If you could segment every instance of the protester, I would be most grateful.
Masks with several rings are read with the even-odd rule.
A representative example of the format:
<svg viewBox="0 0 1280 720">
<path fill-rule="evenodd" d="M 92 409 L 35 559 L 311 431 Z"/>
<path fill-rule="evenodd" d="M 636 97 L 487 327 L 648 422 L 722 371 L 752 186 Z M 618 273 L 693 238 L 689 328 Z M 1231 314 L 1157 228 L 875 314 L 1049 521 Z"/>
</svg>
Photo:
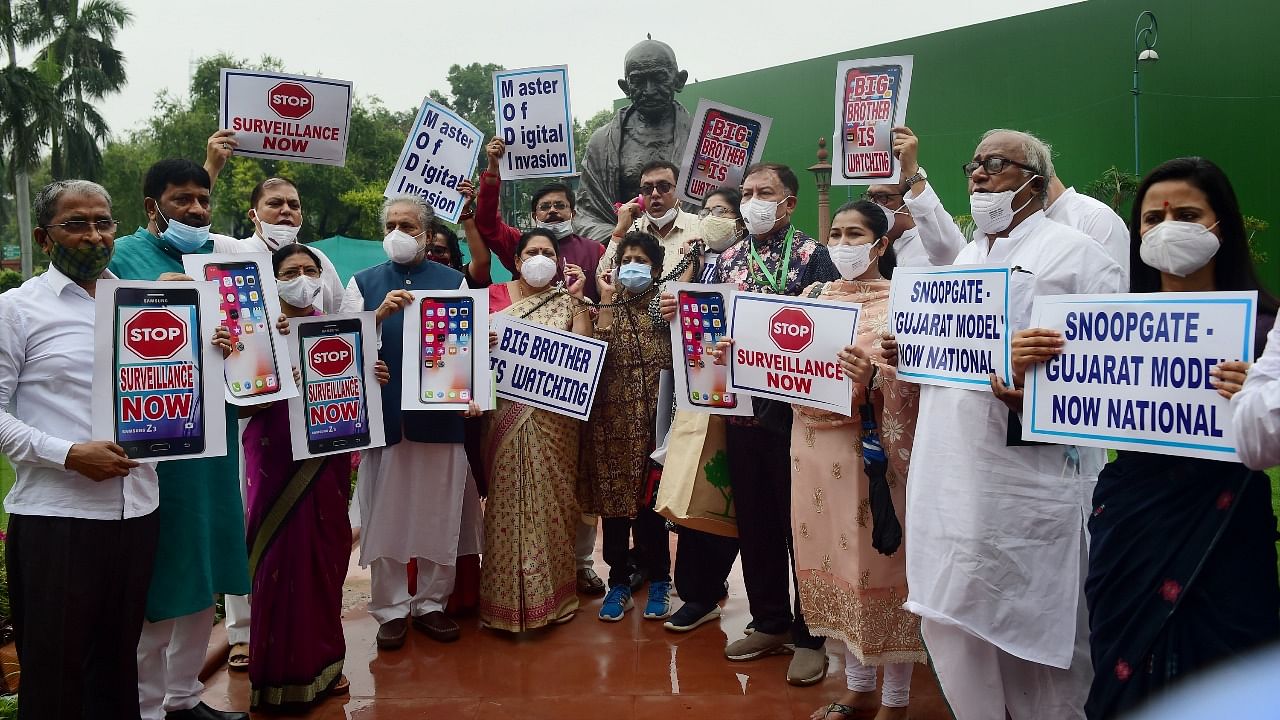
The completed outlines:
<svg viewBox="0 0 1280 720">
<path fill-rule="evenodd" d="M 143 720 L 230 718 L 248 718 L 246 714 L 215 711 L 200 700 L 203 686 L 199 679 L 213 623 L 215 593 L 243 595 L 250 589 L 244 541 L 244 514 L 238 479 L 239 446 L 235 409 L 221 402 L 208 410 L 227 412 L 227 456 L 163 462 L 158 465 L 160 534 L 144 627 L 137 651 L 140 709 Z M 186 159 L 167 159 L 152 165 L 145 175 L 143 188 L 148 224 L 117 242 L 109 269 L 122 279 L 151 281 L 184 278 L 183 255 L 244 252 L 244 245 L 231 237 L 210 234 L 210 178 L 205 170 Z"/>
<path fill-rule="evenodd" d="M 257 184 L 250 195 L 250 209 L 247 215 L 254 225 L 255 233 L 241 241 L 254 251 L 271 253 L 284 246 L 295 243 L 303 221 L 301 201 L 296 187 L 291 180 L 279 177 L 270 177 Z M 316 247 L 307 247 L 320 260 L 322 275 L 322 288 L 317 307 L 324 313 L 336 313 L 343 299 L 344 289 L 337 269 L 325 254 Z"/>
<path fill-rule="evenodd" d="M 485 454 L 490 460 L 488 472 L 492 482 L 485 512 L 480 614 L 482 625 L 494 629 L 519 632 L 571 620 L 578 607 L 573 549 L 575 528 L 580 514 L 576 498 L 580 428 L 577 420 L 499 397 L 496 410 L 491 416 Z M 526 232 L 515 247 L 517 279 L 489 287 L 490 312 L 590 337 L 593 332 L 590 313 L 581 303 L 587 278 L 577 264 L 565 263 L 567 294 L 551 286 L 560 258 L 554 231 L 537 229 Z M 496 334 L 490 333 L 491 347 L 496 341 Z"/>
<path fill-rule="evenodd" d="M 1094 677 L 1085 710 L 1091 720 L 1124 716 L 1152 696 L 1218 662 L 1245 653 L 1280 638 L 1280 580 L 1277 576 L 1276 525 L 1268 476 L 1237 463 L 1121 450 L 1098 478 L 1089 525 L 1091 539 L 1086 593 L 1089 606 Z M 1277 304 L 1259 282 L 1251 264 L 1243 218 L 1229 180 L 1217 166 L 1201 157 L 1184 157 L 1160 164 L 1143 179 L 1135 195 L 1131 225 L 1132 292 L 1256 291 L 1259 295 L 1255 356 L 1261 354 L 1263 334 L 1274 326 Z M 1018 333 L 1012 343 L 1015 379 L 1030 366 L 1062 353 L 1062 333 L 1038 327 Z M 1211 383 L 1224 398 L 1239 393 L 1249 362 L 1222 362 L 1211 371 Z"/>
<path fill-rule="evenodd" d="M 490 250 L 479 233 L 475 220 L 475 190 L 469 180 L 461 180 L 458 189 L 464 199 L 464 206 L 458 222 L 463 229 L 470 258 L 465 265 L 459 238 L 453 230 L 442 224 L 438 226 L 432 242 L 428 248 L 429 258 L 457 270 L 463 274 L 469 288 L 476 289 L 488 287 L 492 281 L 490 270 L 492 258 Z"/>
<path fill-rule="evenodd" d="M 1242 390 L 1232 397 L 1233 427 L 1237 441 L 1237 451 L 1245 465 L 1256 470 L 1280 465 L 1280 328 L 1273 327 L 1268 337 L 1264 354 L 1250 369 Z"/>
<path fill-rule="evenodd" d="M 480 553 L 481 521 L 478 494 L 463 447 L 464 431 L 462 412 L 401 411 L 401 382 L 411 374 L 402 364 L 403 311 L 415 302 L 411 291 L 454 290 L 465 284 L 462 273 L 427 259 L 427 249 L 437 225 L 433 211 L 416 196 L 397 196 L 384 201 L 380 218 L 387 234 L 383 243 L 389 261 L 360 271 L 348 282 L 342 312 L 376 311 L 380 332 L 379 356 L 389 367 L 390 381 L 381 388 L 387 447 L 362 451 L 356 489 L 361 518 L 360 565 L 371 567 L 371 598 L 368 611 L 380 625 L 376 640 L 379 649 L 394 650 L 404 646 L 409 616 L 414 627 L 438 642 L 452 642 L 460 636 L 460 626 L 442 611 L 454 587 L 458 557 Z M 417 561 L 416 593 L 409 593 L 407 563 Z M 479 414 L 473 400 L 468 416 Z"/>
<path fill-rule="evenodd" d="M 1079 230 L 1099 243 L 1113 260 L 1120 266 L 1127 276 L 1130 271 L 1130 233 L 1123 220 L 1110 206 L 1090 196 L 1077 192 L 1074 187 L 1068 187 L 1056 176 L 1049 180 L 1047 203 L 1045 213 L 1047 218 Z"/>
<path fill-rule="evenodd" d="M 888 233 L 898 267 L 918 267 L 950 265 L 967 242 L 928 184 L 927 173 L 918 163 L 918 139 L 907 126 L 894 128 L 892 139 L 893 151 L 899 160 L 902 180 L 897 185 L 879 184 L 869 186 L 863 197 L 893 212 L 893 220 Z"/>
<path fill-rule="evenodd" d="M 597 266 L 597 274 L 604 274 L 616 266 L 616 249 L 621 239 L 630 231 L 645 232 L 657 237 L 668 257 L 675 258 L 684 246 L 696 237 L 699 226 L 699 217 L 682 209 L 675 193 L 679 174 L 677 166 L 667 160 L 654 160 L 645 164 L 641 170 L 640 196 L 621 205 L 617 212 L 617 222 L 609 245 Z"/>
<path fill-rule="evenodd" d="M 601 305 L 595 325 L 595 337 L 609 343 L 589 421 L 584 426 L 581 446 L 578 495 L 583 511 L 602 517 L 604 558 L 609 567 L 608 589 L 598 618 L 615 623 L 633 606 L 631 582 L 635 560 L 643 566 L 650 585 L 644 618 L 664 619 L 670 615 L 670 546 L 665 520 L 652 509 L 657 489 L 649 457 L 655 446 L 654 432 L 660 373 L 672 365 L 669 329 L 654 327 L 647 314 L 648 300 L 657 293 L 656 279 L 662 276 L 664 252 L 657 239 L 646 233 L 630 232 L 618 243 L 615 252 L 616 277 L 597 276 Z M 627 557 L 632 531 L 636 536 L 636 558 Z"/>
<path fill-rule="evenodd" d="M 993 393 L 924 385 L 921 396 L 908 485 L 906 534 L 908 610 L 922 616 L 921 630 L 947 700 L 958 720 L 998 718 L 1080 718 L 1091 674 L 1087 653 L 1087 624 L 1082 596 L 1085 546 L 1083 520 L 1094 481 L 1103 459 L 1101 451 L 1052 445 L 1007 445 L 1009 411 Z M 969 179 L 970 209 L 980 235 L 955 258 L 955 264 L 997 263 L 1017 267 L 1020 284 L 1011 289 L 1011 305 L 1029 305 L 1032 297 L 1069 293 L 1103 293 L 1123 290 L 1124 273 L 1093 239 L 1044 217 L 1045 188 L 1054 168 L 1048 146 L 1029 134 L 994 129 L 985 134 L 964 170 Z"/>
</svg>

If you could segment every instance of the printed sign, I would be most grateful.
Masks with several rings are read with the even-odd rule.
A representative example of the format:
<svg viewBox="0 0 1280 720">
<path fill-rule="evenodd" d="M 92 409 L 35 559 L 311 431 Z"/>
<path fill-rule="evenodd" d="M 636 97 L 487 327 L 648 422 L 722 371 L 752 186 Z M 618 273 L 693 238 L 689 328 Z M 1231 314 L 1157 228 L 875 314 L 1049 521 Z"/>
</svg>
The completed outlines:
<svg viewBox="0 0 1280 720">
<path fill-rule="evenodd" d="M 492 325 L 498 341 L 492 353 L 490 366 L 494 373 L 497 395 L 513 401 L 525 403 L 559 414 L 585 421 L 589 418 L 607 346 L 606 342 L 499 314 L 492 317 Z"/>
<path fill-rule="evenodd" d="M 730 389 L 735 393 L 747 393 L 851 416 L 852 382 L 844 373 L 837 360 L 838 351 L 854 343 L 861 304 L 807 299 L 756 293 L 737 293 L 732 297 L 730 331 L 735 342 L 730 365 Z"/>
<path fill-rule="evenodd" d="M 222 68 L 220 78 L 219 127 L 234 130 L 238 145 L 233 154 L 250 157 L 341 166 L 345 164 L 352 99 L 351 82 L 277 73 Z"/>
<path fill-rule="evenodd" d="M 840 151 L 833 164 L 832 183 L 838 185 L 892 184 L 900 181 L 900 164 L 892 151 L 892 128 L 905 123 L 912 74 L 913 56 L 898 56 L 859 60 L 842 61 L 837 65 L 835 103 L 835 141 L 832 145 Z"/>
<path fill-rule="evenodd" d="M 739 188 L 747 167 L 759 161 L 771 126 L 771 118 L 703 98 L 699 101 L 681 163 L 679 198 L 699 205 L 716 190 L 725 187 Z"/>
<path fill-rule="evenodd" d="M 497 71 L 492 74 L 497 133 L 506 142 L 506 152 L 501 162 L 500 173 L 503 180 L 527 178 L 569 176 L 577 173 L 567 72 L 567 66 L 557 66 Z"/>
<path fill-rule="evenodd" d="M 457 189 L 459 182 L 470 177 L 475 167 L 482 142 L 482 135 L 479 130 L 448 108 L 435 102 L 429 98 L 425 98 L 403 148 L 395 169 L 384 191 L 384 196 L 389 198 L 404 195 L 419 195 L 432 208 L 438 217 L 452 223 L 457 222 L 464 201 Z"/>
<path fill-rule="evenodd" d="M 259 252 L 230 254 L 188 254 L 183 256 L 183 268 L 190 277 L 217 283 L 219 320 L 231 334 L 232 351 L 224 363 L 227 402 L 238 406 L 253 405 L 295 397 L 299 393 L 286 360 L 285 343 L 274 323 L 281 313 L 270 253 Z"/>
<path fill-rule="evenodd" d="M 729 389 L 728 366 L 715 364 L 712 353 L 718 341 L 728 335 L 728 311 L 737 286 L 730 283 L 713 285 L 689 283 L 669 283 L 664 290 L 677 297 L 677 313 L 671 324 L 671 345 L 673 353 L 674 391 L 677 409 L 723 415 L 752 415 L 752 404 L 749 395 L 732 393 Z"/>
<path fill-rule="evenodd" d="M 890 299 L 890 331 L 896 338 L 899 350 L 898 377 L 916 383 L 990 391 L 990 374 L 995 373 L 1007 384 L 1011 384 L 1009 287 L 1011 271 L 1007 267 L 975 265 L 926 268 L 896 268 L 892 279 Z"/>
<path fill-rule="evenodd" d="M 1256 292 L 1163 293 L 1051 296 L 1035 298 L 1031 327 L 1055 329 L 1064 334 L 1063 354 L 1029 370 L 1025 390 L 1024 439 L 1231 461 L 1238 461 L 1228 399 L 1221 397 L 1210 382 L 1210 371 L 1222 361 L 1253 361 Z"/>
<path fill-rule="evenodd" d="M 222 352 L 210 342 L 218 322 L 215 284 L 211 282 L 144 282 L 99 280 L 95 296 L 95 312 L 100 321 L 95 324 L 95 345 L 93 387 L 108 389 L 94 394 L 90 413 L 93 438 L 116 441 L 132 459 L 167 459 L 226 456 L 225 416 L 220 387 L 223 370 Z"/>
<path fill-rule="evenodd" d="M 492 409 L 492 382 L 489 368 L 489 299 L 487 291 L 454 290 L 450 291 L 413 291 L 414 303 L 404 310 L 401 410 L 466 410 L 474 400 L 482 410 Z"/>
<path fill-rule="evenodd" d="M 374 372 L 377 355 L 377 329 L 373 312 L 364 312 L 291 319 L 288 345 L 293 366 L 299 369 L 301 394 L 289 400 L 291 446 L 295 460 L 385 446 L 381 398 Z"/>
</svg>

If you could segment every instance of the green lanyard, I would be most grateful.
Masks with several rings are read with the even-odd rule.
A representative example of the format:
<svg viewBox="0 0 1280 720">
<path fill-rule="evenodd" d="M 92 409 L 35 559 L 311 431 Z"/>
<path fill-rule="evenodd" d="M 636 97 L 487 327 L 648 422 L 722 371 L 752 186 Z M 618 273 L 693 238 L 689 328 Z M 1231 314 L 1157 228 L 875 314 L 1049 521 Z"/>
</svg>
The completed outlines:
<svg viewBox="0 0 1280 720">
<path fill-rule="evenodd" d="M 775 272 L 770 272 L 756 249 L 754 242 L 749 243 L 749 260 L 753 271 L 759 280 L 772 288 L 775 294 L 784 294 L 791 256 L 794 226 L 790 226 L 786 234 L 782 260 Z"/>
</svg>

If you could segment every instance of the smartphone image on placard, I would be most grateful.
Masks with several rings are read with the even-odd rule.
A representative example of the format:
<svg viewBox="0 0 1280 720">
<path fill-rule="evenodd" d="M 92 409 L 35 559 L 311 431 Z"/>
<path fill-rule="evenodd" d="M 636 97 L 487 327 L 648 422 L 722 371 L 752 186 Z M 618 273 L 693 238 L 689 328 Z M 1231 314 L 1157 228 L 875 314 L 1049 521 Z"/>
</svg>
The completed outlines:
<svg viewBox="0 0 1280 720">
<path fill-rule="evenodd" d="M 421 300 L 420 319 L 422 331 L 419 399 L 425 404 L 470 402 L 474 375 L 473 348 L 474 328 L 473 299 L 466 297 L 452 297 L 432 298 L 428 297 Z"/>
<path fill-rule="evenodd" d="M 756 146 L 762 127 L 759 121 L 729 113 L 719 109 L 712 109 L 707 112 L 696 143 L 693 170 L 685 180 L 685 192 L 694 197 L 705 197 L 721 187 L 739 180 L 738 176 L 748 165 Z M 718 134 L 712 131 L 718 128 L 734 128 Z"/>
<path fill-rule="evenodd" d="M 680 291 L 678 295 L 678 320 L 681 332 L 689 399 L 693 405 L 720 408 L 737 408 L 737 400 L 733 393 L 728 392 L 728 367 L 715 364 L 712 354 L 719 339 L 725 336 L 727 328 L 724 298 L 720 293 L 708 292 Z"/>
<path fill-rule="evenodd" d="M 844 81 L 845 116 L 841 134 L 842 157 L 841 166 L 845 176 L 876 178 L 893 176 L 895 159 L 892 150 L 892 129 L 901 86 L 903 68 L 899 64 L 848 69 Z"/>
<path fill-rule="evenodd" d="M 231 334 L 232 352 L 225 360 L 225 376 L 227 385 L 235 398 L 246 398 L 272 393 L 279 390 L 279 375 L 271 329 L 272 320 L 267 310 L 266 299 L 263 295 L 257 264 L 252 262 L 230 262 L 205 265 L 205 279 L 218 282 L 220 320 Z"/>
<path fill-rule="evenodd" d="M 130 458 L 150 458 L 201 453 L 205 446 L 201 393 L 202 383 L 201 327 L 199 322 L 198 291 L 188 288 L 153 290 L 119 288 L 115 293 L 116 309 L 113 331 L 116 337 L 113 364 L 114 438 Z"/>
<path fill-rule="evenodd" d="M 300 332 L 302 390 L 309 452 L 314 454 L 340 450 L 356 450 L 370 443 L 361 324 L 359 320 L 348 319 L 304 325 Z"/>
</svg>

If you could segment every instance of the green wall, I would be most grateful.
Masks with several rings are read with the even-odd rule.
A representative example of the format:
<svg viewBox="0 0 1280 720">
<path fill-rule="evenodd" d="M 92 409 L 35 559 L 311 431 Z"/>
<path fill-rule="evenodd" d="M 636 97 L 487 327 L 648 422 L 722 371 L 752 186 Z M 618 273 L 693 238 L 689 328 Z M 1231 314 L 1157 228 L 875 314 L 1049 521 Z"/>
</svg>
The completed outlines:
<svg viewBox="0 0 1280 720">
<path fill-rule="evenodd" d="M 1280 126 L 1280 5 L 1271 0 L 1225 0 L 1213 3 L 1194 0 L 1092 0 L 1088 2 L 688 85 L 678 97 L 691 110 L 702 96 L 774 117 L 764 158 L 790 165 L 801 175 L 799 226 L 816 230 L 816 196 L 812 176 L 802 170 L 814 163 L 818 137 L 830 138 L 833 130 L 835 67 L 837 60 L 904 54 L 916 56 L 907 123 L 921 137 L 921 163 L 952 214 L 968 213 L 965 180 L 959 167 L 969 159 L 981 133 L 995 126 L 1031 131 L 1054 145 L 1057 172 L 1066 184 L 1084 188 L 1112 164 L 1130 171 L 1133 161 L 1132 73 L 1134 21 L 1143 9 L 1153 9 L 1159 20 L 1158 62 L 1142 64 L 1141 153 L 1144 171 L 1171 157 L 1199 154 L 1220 164 L 1232 180 L 1245 212 L 1272 224 L 1262 236 L 1269 261 L 1260 271 L 1267 286 L 1280 291 Z M 856 39 L 858 14 L 834 22 Z M 834 187 L 832 205 L 864 188 Z M 909 20 L 910 6 L 903 6 L 894 14 Z"/>
</svg>

